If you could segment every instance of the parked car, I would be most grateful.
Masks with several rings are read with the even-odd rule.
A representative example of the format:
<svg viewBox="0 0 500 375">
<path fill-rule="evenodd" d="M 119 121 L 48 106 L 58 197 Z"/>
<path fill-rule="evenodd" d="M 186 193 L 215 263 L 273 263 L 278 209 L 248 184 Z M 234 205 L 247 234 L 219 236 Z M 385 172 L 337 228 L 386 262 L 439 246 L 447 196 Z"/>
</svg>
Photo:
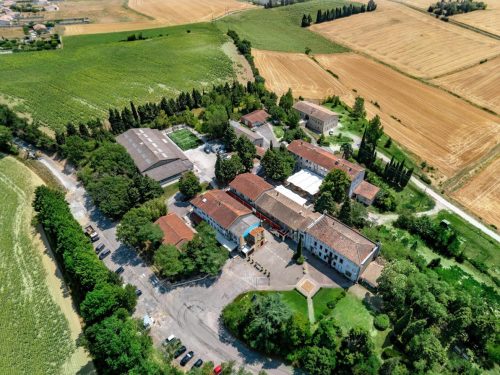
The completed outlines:
<svg viewBox="0 0 500 375">
<path fill-rule="evenodd" d="M 99 259 L 102 260 L 110 254 L 112 252 L 108 249 L 106 249 L 99 254 Z"/>
<path fill-rule="evenodd" d="M 186 352 L 187 348 L 185 346 L 181 346 L 180 348 L 176 350 L 174 354 L 174 358 L 176 358 L 180 356 L 181 355 Z"/>
<path fill-rule="evenodd" d="M 165 341 L 166 343 L 170 343 L 176 339 L 176 336 L 172 334 L 166 338 Z"/>
<path fill-rule="evenodd" d="M 106 246 L 102 243 L 98 245 L 95 250 L 96 254 L 99 254 L 105 247 Z"/>
<path fill-rule="evenodd" d="M 208 144 L 207 143 L 204 147 L 204 152 L 208 154 L 210 154 L 212 151 L 212 149 L 210 145 Z"/>
<path fill-rule="evenodd" d="M 215 367 L 213 371 L 213 374 L 215 375 L 219 375 L 222 371 L 222 367 L 223 366 L 219 365 Z"/>
<path fill-rule="evenodd" d="M 186 365 L 193 357 L 194 356 L 194 352 L 192 351 L 190 351 L 181 359 L 180 364 L 182 366 Z"/>
<path fill-rule="evenodd" d="M 142 291 L 140 289 L 136 289 L 136 292 L 135 293 L 137 297 L 141 296 L 142 295 Z"/>
<path fill-rule="evenodd" d="M 95 230 L 92 225 L 87 225 L 84 229 L 86 235 L 90 238 L 92 242 L 95 242 L 99 240 L 99 236 L 97 232 Z"/>
<path fill-rule="evenodd" d="M 115 270 L 115 273 L 119 275 L 120 274 L 122 274 L 125 270 L 121 265 L 119 268 Z"/>
<path fill-rule="evenodd" d="M 202 366 L 203 362 L 203 360 L 202 359 L 198 359 L 193 365 L 193 367 L 194 367 L 198 368 Z"/>
</svg>

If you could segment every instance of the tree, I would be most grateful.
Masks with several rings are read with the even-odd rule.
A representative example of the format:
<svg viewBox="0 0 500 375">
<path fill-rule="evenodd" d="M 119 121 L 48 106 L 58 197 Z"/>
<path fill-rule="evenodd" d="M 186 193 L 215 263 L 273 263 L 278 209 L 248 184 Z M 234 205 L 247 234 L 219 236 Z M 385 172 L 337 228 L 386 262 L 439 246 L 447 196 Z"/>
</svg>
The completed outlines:
<svg viewBox="0 0 500 375">
<path fill-rule="evenodd" d="M 120 308 L 123 308 L 129 312 L 132 312 L 136 305 L 137 299 L 135 292 L 135 287 L 129 284 L 126 285 L 124 289 L 121 285 L 114 285 L 105 283 L 90 291 L 80 305 L 80 312 L 87 325 L 89 325 L 101 320 L 111 315 Z"/>
<path fill-rule="evenodd" d="M 420 362 L 419 365 L 424 370 L 429 370 L 436 365 L 439 366 L 445 363 L 447 359 L 446 352 L 435 334 L 429 330 L 425 330 L 424 332 L 413 337 L 408 345 L 408 356 L 415 362 Z"/>
<path fill-rule="evenodd" d="M 301 351 L 300 362 L 302 366 L 307 373 L 313 375 L 317 375 L 334 374 L 336 365 L 336 355 L 335 351 L 329 349 L 324 347 L 311 346 L 305 348 Z"/>
<path fill-rule="evenodd" d="M 67 158 L 68 161 L 74 165 L 78 166 L 83 163 L 86 155 L 92 148 L 92 144 L 86 141 L 77 135 L 71 135 L 66 138 L 65 144 L 61 147 L 62 151 L 62 155 Z"/>
<path fill-rule="evenodd" d="M 331 215 L 334 215 L 336 210 L 336 205 L 331 193 L 332 192 L 326 191 L 324 192 L 319 194 L 315 201 L 314 206 L 316 212 L 325 213 L 325 212 Z"/>
<path fill-rule="evenodd" d="M 340 210 L 338 218 L 341 221 L 348 226 L 352 226 L 353 223 L 351 209 L 350 199 L 346 194 L 346 196 Z"/>
<path fill-rule="evenodd" d="M 358 96 L 355 99 L 355 101 L 352 112 L 353 116 L 359 119 L 361 119 L 365 117 L 366 115 L 366 113 L 364 105 L 364 100 L 362 97 Z"/>
<path fill-rule="evenodd" d="M 179 191 L 188 199 L 190 199 L 200 192 L 202 191 L 202 189 L 199 178 L 195 174 L 192 170 L 184 173 L 181 177 L 179 181 Z"/>
<path fill-rule="evenodd" d="M 293 259 L 296 260 L 302 257 L 302 237 L 299 237 L 298 245 L 297 246 L 296 251 L 293 256 Z"/>
<path fill-rule="evenodd" d="M 324 179 L 320 187 L 320 193 L 330 192 L 334 201 L 339 203 L 344 201 L 351 183 L 347 174 L 343 170 L 339 169 L 335 169 L 330 171 Z"/>
<path fill-rule="evenodd" d="M 225 146 L 227 151 L 230 152 L 234 151 L 236 148 L 236 143 L 238 139 L 234 128 L 228 124 L 228 125 L 224 133 L 223 140 L 223 142 Z"/>
<path fill-rule="evenodd" d="M 138 201 L 139 193 L 133 185 L 133 181 L 128 177 L 120 175 L 121 176 L 105 176 L 95 181 L 90 182 L 87 187 L 90 194 L 94 202 L 106 216 L 113 218 L 120 218 Z"/>
<path fill-rule="evenodd" d="M 130 101 L 131 111 L 137 128 L 138 127 L 139 127 L 141 123 L 140 117 L 138 113 L 134 103 L 132 102 L 134 101 Z M 164 97 L 162 100 L 162 103 L 164 99 L 165 101 L 166 104 L 166 101 Z"/>
<path fill-rule="evenodd" d="M 250 172 L 253 167 L 253 162 L 256 152 L 256 148 L 254 144 L 245 136 L 240 136 L 237 141 L 235 146 L 235 150 L 236 150 L 246 172 Z"/>
<path fill-rule="evenodd" d="M 215 175 L 219 183 L 224 186 L 234 179 L 236 176 L 244 171 L 244 167 L 239 156 L 238 155 L 234 155 L 229 158 L 223 159 L 218 153 L 215 168 Z"/>
<path fill-rule="evenodd" d="M 332 317 L 328 317 L 320 320 L 317 328 L 314 332 L 312 339 L 312 344 L 318 347 L 323 347 L 336 351 L 339 347 L 342 336 L 342 329 L 338 324 Z"/>
<path fill-rule="evenodd" d="M 349 143 L 343 143 L 340 147 L 340 149 L 342 153 L 342 157 L 347 160 L 349 160 L 353 155 L 353 149 L 351 144 Z"/>
<path fill-rule="evenodd" d="M 154 258 L 154 262 L 155 266 L 159 269 L 161 274 L 165 277 L 170 278 L 175 278 L 181 275 L 185 272 L 185 267 L 182 258 L 181 254 L 178 249 L 174 246 L 169 244 L 170 245 L 161 245 L 155 253 Z"/>
<path fill-rule="evenodd" d="M 397 320 L 397 321 L 394 326 L 394 333 L 399 336 L 402 334 L 407 327 L 411 321 L 411 320 L 413 313 L 413 309 L 409 308 L 401 318 Z"/>
<path fill-rule="evenodd" d="M 293 105 L 293 97 L 292 90 L 289 88 L 287 92 L 283 95 L 282 96 L 279 101 L 279 106 L 284 109 L 287 113 L 292 109 Z"/>
<path fill-rule="evenodd" d="M 10 151 L 11 145 L 13 141 L 13 137 L 11 129 L 5 126 L 1 125 L 0 126 L 0 150 Z"/>
<path fill-rule="evenodd" d="M 374 346 L 368 333 L 364 330 L 358 327 L 350 330 L 347 336 L 343 338 L 338 353 L 339 374 L 376 374 L 379 366 L 378 360 L 373 351 Z"/>
<path fill-rule="evenodd" d="M 285 123 L 289 126 L 290 129 L 297 129 L 298 125 L 299 127 L 300 115 L 294 110 L 290 110 L 287 115 Z M 305 137 L 300 137 L 298 138 L 294 138 L 297 139 L 303 138 Z"/>
<path fill-rule="evenodd" d="M 293 171 L 295 164 L 295 160 L 293 156 L 287 149 L 282 150 L 280 149 L 276 150 L 269 148 L 262 159 L 261 164 L 263 166 L 266 176 L 271 179 L 278 181 L 283 181 L 291 175 Z"/>
<path fill-rule="evenodd" d="M 202 131 L 208 134 L 214 138 L 222 138 L 226 129 L 228 121 L 228 116 L 226 108 L 222 105 L 218 104 L 208 106 L 204 114 L 204 121 L 202 125 Z"/>
</svg>

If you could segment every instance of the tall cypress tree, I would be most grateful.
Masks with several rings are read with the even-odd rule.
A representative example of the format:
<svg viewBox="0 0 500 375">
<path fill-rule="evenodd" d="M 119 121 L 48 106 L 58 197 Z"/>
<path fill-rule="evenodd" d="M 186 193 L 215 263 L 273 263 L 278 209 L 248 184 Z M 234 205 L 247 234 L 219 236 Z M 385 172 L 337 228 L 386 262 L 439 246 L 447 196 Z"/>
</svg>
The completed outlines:
<svg viewBox="0 0 500 375">
<path fill-rule="evenodd" d="M 140 118 L 138 114 L 137 110 L 133 101 L 130 101 L 130 104 L 133 117 L 136 123 L 136 126 L 139 126 L 141 123 Z"/>
<path fill-rule="evenodd" d="M 340 210 L 339 215 L 339 220 L 348 226 L 352 226 L 352 217 L 351 206 L 350 197 L 346 196 Z"/>
<path fill-rule="evenodd" d="M 320 23 L 323 22 L 322 10 L 318 9 L 316 17 L 316 23 Z"/>
</svg>

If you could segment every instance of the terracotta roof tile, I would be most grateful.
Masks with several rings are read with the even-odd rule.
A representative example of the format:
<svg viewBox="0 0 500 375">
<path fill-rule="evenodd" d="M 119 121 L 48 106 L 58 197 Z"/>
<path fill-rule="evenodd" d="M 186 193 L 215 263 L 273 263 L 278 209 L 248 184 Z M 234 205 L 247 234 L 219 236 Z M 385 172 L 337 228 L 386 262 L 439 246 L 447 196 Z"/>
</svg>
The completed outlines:
<svg viewBox="0 0 500 375">
<path fill-rule="evenodd" d="M 251 210 L 249 209 L 225 192 L 220 190 L 210 190 L 203 195 L 198 196 L 191 200 L 191 204 L 204 212 L 214 220 L 221 226 L 227 230 L 235 221 L 239 217 L 251 214 Z"/>
<path fill-rule="evenodd" d="M 329 152 L 322 148 L 301 140 L 293 140 L 288 147 L 288 150 L 294 154 L 321 166 L 329 171 L 336 169 L 340 169 L 347 173 L 351 180 L 365 169 L 357 164 L 352 163 Z"/>
<path fill-rule="evenodd" d="M 242 115 L 241 121 L 243 122 L 248 121 L 252 123 L 263 123 L 267 121 L 267 120 L 270 116 L 266 111 L 261 109 L 262 110 L 256 110 L 243 116 Z"/>
<path fill-rule="evenodd" d="M 259 196 L 266 191 L 271 189 L 274 187 L 268 183 L 262 178 L 254 174 L 250 173 L 239 174 L 229 185 L 231 188 L 247 197 L 253 201 L 256 201 Z"/>
<path fill-rule="evenodd" d="M 366 181 L 362 181 L 354 190 L 354 194 L 361 196 L 371 201 L 375 198 L 377 194 L 380 190 L 381 189 L 376 186 L 371 184 Z"/>
<path fill-rule="evenodd" d="M 170 213 L 165 216 L 160 217 L 159 219 L 155 221 L 155 224 L 159 225 L 164 234 L 163 243 L 173 245 L 179 247 L 185 243 L 192 240 L 195 234 L 194 230 L 185 223 L 179 216 L 174 213 Z"/>
<path fill-rule="evenodd" d="M 330 216 L 324 215 L 321 219 L 312 225 L 307 231 L 311 235 L 336 251 L 340 254 L 359 266 L 366 257 L 372 252 L 376 245 L 376 244 L 365 237 L 356 231 Z"/>
</svg>

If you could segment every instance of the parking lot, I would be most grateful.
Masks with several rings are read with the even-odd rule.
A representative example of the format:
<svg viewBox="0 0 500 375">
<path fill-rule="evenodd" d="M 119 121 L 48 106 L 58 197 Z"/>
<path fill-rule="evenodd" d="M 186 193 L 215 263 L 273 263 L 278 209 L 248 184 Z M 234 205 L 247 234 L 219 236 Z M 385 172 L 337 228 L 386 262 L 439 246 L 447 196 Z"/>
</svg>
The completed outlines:
<svg viewBox="0 0 500 375">
<path fill-rule="evenodd" d="M 215 153 L 211 152 L 209 153 L 205 152 L 205 146 L 204 144 L 196 148 L 185 151 L 184 152 L 188 158 L 194 165 L 195 172 L 199 177 L 202 182 L 213 182 L 215 178 L 215 165 L 217 157 Z"/>
</svg>

